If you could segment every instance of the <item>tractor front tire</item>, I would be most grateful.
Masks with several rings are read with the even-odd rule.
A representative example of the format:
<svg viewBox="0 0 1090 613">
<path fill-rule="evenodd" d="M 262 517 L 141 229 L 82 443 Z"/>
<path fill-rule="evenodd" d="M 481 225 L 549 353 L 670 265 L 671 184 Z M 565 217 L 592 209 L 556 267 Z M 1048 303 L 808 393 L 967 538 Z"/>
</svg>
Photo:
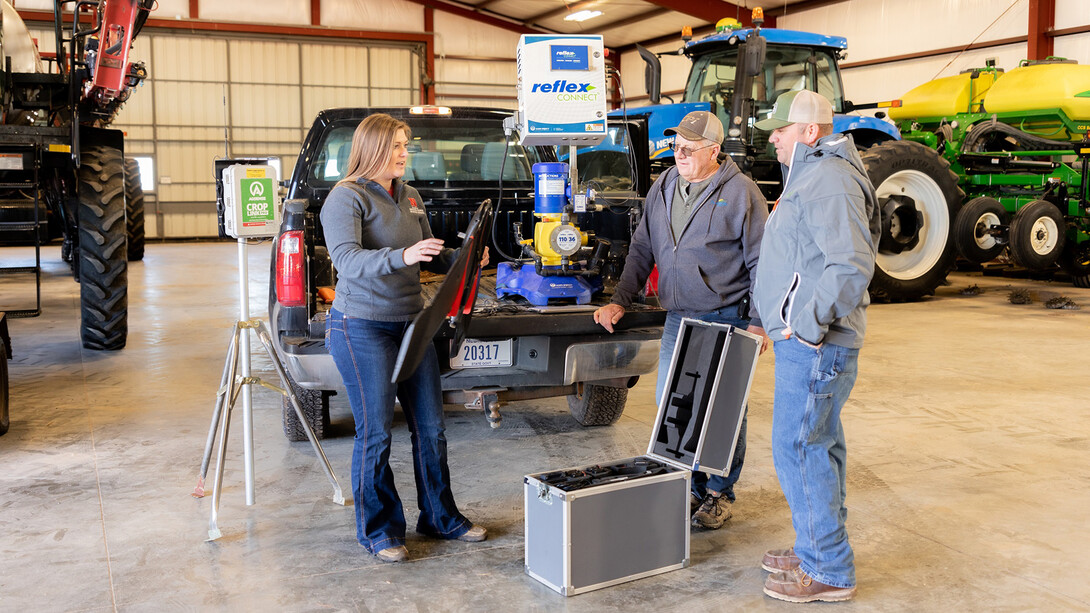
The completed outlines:
<svg viewBox="0 0 1090 613">
<path fill-rule="evenodd" d="M 144 258 L 145 244 L 145 227 L 144 214 L 145 206 L 144 193 L 142 188 L 139 165 L 135 159 L 125 158 L 125 167 L 126 232 L 127 236 L 127 261 L 140 261 Z"/>
<path fill-rule="evenodd" d="M 573 418 L 583 426 L 603 426 L 615 424 L 621 417 L 627 400 L 628 388 L 585 383 L 579 383 L 577 393 L 567 396 L 570 411 Z"/>
<path fill-rule="evenodd" d="M 98 350 L 116 350 L 124 347 L 127 339 L 127 277 L 124 160 L 120 150 L 105 146 L 90 146 L 83 149 L 79 174 L 78 208 L 79 230 L 79 264 L 78 271 L 81 288 L 81 337 L 84 348 Z"/>
<path fill-rule="evenodd" d="M 861 154 L 864 165 L 880 201 L 890 196 L 910 197 L 922 222 L 917 230 L 919 241 L 898 253 L 879 251 L 870 291 L 875 300 L 893 302 L 915 301 L 934 293 L 935 288 L 942 284 L 954 266 L 956 253 L 951 229 L 965 195 L 958 185 L 958 176 L 950 170 L 950 164 L 935 151 L 919 143 L 908 141 L 888 141 L 871 147 Z"/>
</svg>

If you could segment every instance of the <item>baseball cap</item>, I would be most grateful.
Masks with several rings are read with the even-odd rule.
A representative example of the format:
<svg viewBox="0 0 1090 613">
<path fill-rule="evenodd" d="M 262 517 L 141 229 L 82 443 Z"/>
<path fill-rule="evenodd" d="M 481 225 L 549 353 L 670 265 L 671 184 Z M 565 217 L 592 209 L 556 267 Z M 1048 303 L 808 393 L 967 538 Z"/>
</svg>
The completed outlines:
<svg viewBox="0 0 1090 613">
<path fill-rule="evenodd" d="M 664 130 L 664 136 L 679 134 L 689 140 L 707 140 L 718 144 L 722 143 L 724 136 L 724 129 L 722 123 L 715 114 L 705 111 L 695 111 L 687 113 L 678 126 Z"/>
<path fill-rule="evenodd" d="M 828 99 L 817 93 L 807 90 L 794 90 L 782 94 L 777 98 L 770 116 L 766 119 L 756 122 L 755 126 L 761 130 L 770 131 L 796 123 L 831 124 L 833 119 L 833 109 Z"/>
</svg>

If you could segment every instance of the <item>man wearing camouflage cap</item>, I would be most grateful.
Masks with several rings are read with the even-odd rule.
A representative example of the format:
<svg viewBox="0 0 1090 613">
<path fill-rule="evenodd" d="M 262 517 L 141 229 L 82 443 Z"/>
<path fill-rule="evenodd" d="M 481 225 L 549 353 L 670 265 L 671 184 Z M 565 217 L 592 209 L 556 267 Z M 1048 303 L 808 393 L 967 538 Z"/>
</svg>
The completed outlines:
<svg viewBox="0 0 1090 613">
<path fill-rule="evenodd" d="M 771 444 L 776 473 L 792 513 L 795 540 L 793 548 L 767 552 L 761 566 L 771 572 L 763 590 L 771 597 L 792 602 L 835 601 L 852 599 L 856 590 L 854 556 L 845 530 L 846 448 L 840 413 L 855 383 L 859 351 L 864 341 L 869 283 L 873 274 L 880 226 L 877 198 L 850 135 L 834 134 L 832 104 L 819 93 L 803 90 L 780 95 L 770 117 L 756 123 L 756 128 L 771 131 L 770 140 L 784 169 L 784 189 L 766 225 L 754 292 L 758 312 L 774 344 L 775 360 L 775 387 Z"/>
<path fill-rule="evenodd" d="M 652 186 L 645 201 L 644 213 L 632 238 L 624 269 L 610 303 L 594 312 L 595 321 L 611 332 L 646 282 L 654 266 L 659 266 L 658 300 L 668 312 L 661 343 L 655 401 L 661 400 L 681 319 L 687 317 L 733 325 L 765 337 L 761 323 L 748 309 L 768 203 L 754 182 L 729 159 L 718 159 L 724 135 L 723 125 L 713 113 L 697 110 L 686 115 L 678 126 L 665 130 L 664 135 L 674 135 L 675 167 L 663 172 Z M 693 472 L 691 499 L 692 524 L 699 527 L 718 530 L 731 515 L 730 505 L 735 499 L 733 488 L 740 475 L 745 453 L 746 422 L 744 416 L 728 476 L 722 477 Z"/>
</svg>

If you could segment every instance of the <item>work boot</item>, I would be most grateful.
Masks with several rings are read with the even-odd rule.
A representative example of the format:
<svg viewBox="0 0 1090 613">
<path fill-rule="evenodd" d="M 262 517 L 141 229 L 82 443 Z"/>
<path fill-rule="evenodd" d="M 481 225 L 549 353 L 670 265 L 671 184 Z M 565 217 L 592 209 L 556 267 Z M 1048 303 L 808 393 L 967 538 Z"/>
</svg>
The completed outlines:
<svg viewBox="0 0 1090 613">
<path fill-rule="evenodd" d="M 792 547 L 787 549 L 773 550 L 767 551 L 764 555 L 761 564 L 762 569 L 772 573 L 790 571 L 799 567 L 799 559 L 795 554 Z"/>
<path fill-rule="evenodd" d="M 376 558 L 385 563 L 395 563 L 404 561 L 408 559 L 408 553 L 405 546 L 396 546 L 384 549 L 374 554 Z"/>
<path fill-rule="evenodd" d="M 702 502 L 702 498 L 693 493 L 690 493 L 690 516 L 699 508 Z"/>
<path fill-rule="evenodd" d="M 470 529 L 461 535 L 456 539 L 465 542 L 481 542 L 487 539 L 487 530 L 483 526 L 477 525 L 472 525 Z"/>
<path fill-rule="evenodd" d="M 819 582 L 811 577 L 799 567 L 789 571 L 772 573 L 766 580 L 763 593 L 777 599 L 795 603 L 806 603 L 816 601 L 833 602 L 850 600 L 856 594 L 856 587 L 842 588 L 827 585 Z"/>
<path fill-rule="evenodd" d="M 730 502 L 726 496 L 722 494 L 715 494 L 709 491 L 705 496 L 702 503 L 699 508 L 692 516 L 692 525 L 708 529 L 719 529 L 732 515 L 730 507 Z"/>
</svg>

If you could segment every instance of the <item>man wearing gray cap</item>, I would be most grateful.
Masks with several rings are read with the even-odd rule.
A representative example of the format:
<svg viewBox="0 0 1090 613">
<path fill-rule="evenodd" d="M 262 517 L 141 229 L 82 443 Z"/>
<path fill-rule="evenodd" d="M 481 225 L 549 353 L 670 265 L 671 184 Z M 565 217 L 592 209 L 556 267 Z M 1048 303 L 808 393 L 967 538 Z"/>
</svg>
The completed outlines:
<svg viewBox="0 0 1090 613">
<path fill-rule="evenodd" d="M 724 134 L 722 122 L 711 112 L 695 111 L 686 115 L 677 127 L 664 130 L 664 135 L 674 135 L 675 167 L 663 172 L 652 186 L 646 198 L 643 216 L 632 238 L 624 269 L 610 304 L 595 310 L 594 320 L 610 332 L 646 282 L 654 265 L 659 266 L 659 301 L 668 312 L 661 343 L 655 401 L 661 400 L 681 318 L 686 317 L 733 325 L 765 337 L 759 319 L 748 309 L 768 205 L 757 185 L 728 158 L 720 162 L 719 153 Z M 722 477 L 693 472 L 691 497 L 692 525 L 717 530 L 731 515 L 730 505 L 735 499 L 733 488 L 740 475 L 745 453 L 746 422 L 744 417 L 728 476 Z"/>
<path fill-rule="evenodd" d="M 804 90 L 779 95 L 770 118 L 755 123 L 757 128 L 771 131 L 770 140 L 784 169 L 784 189 L 766 225 L 754 292 L 757 309 L 773 343 L 775 358 L 775 385 L 771 447 L 777 476 L 792 513 L 795 540 L 793 548 L 766 552 L 761 567 L 771 572 L 763 590 L 771 597 L 792 602 L 835 601 L 852 599 L 856 590 L 854 556 L 845 530 L 846 448 L 840 413 L 855 383 L 859 351 L 864 339 L 869 284 L 873 273 L 880 226 L 877 198 L 850 135 L 833 134 L 831 103 L 821 94 Z"/>
</svg>

